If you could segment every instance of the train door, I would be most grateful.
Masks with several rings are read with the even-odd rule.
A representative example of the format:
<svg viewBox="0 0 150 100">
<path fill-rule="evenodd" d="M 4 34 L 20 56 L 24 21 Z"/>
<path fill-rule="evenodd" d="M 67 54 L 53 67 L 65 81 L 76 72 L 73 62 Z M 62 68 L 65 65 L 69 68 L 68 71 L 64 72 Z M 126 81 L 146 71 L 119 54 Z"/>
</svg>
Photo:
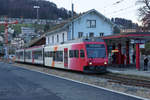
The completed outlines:
<svg viewBox="0 0 150 100">
<path fill-rule="evenodd" d="M 26 62 L 25 59 L 25 48 L 23 51 L 23 56 L 24 62 Z"/>
<path fill-rule="evenodd" d="M 81 49 L 79 53 L 80 66 L 80 70 L 83 70 L 84 65 L 86 64 L 85 61 L 85 50 Z"/>
<path fill-rule="evenodd" d="M 67 68 L 68 68 L 68 48 L 64 48 L 64 67 Z"/>
<path fill-rule="evenodd" d="M 33 55 L 31 57 L 33 65 L 34 63 L 34 51 L 31 51 L 31 55 Z"/>
<path fill-rule="evenodd" d="M 44 67 L 45 65 L 45 57 L 44 48 L 43 46 L 42 52 L 43 64 Z"/>
</svg>

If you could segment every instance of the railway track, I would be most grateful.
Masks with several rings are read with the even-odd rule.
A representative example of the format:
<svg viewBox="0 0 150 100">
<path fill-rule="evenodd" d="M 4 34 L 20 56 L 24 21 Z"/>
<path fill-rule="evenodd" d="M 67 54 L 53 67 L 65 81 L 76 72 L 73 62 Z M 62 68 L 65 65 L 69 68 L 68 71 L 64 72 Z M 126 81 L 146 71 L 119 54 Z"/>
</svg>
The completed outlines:
<svg viewBox="0 0 150 100">
<path fill-rule="evenodd" d="M 150 78 L 148 81 L 148 77 L 147 79 L 143 79 L 135 78 L 136 77 L 132 78 L 130 77 L 132 76 L 126 76 L 122 75 L 120 76 L 113 74 L 105 74 L 107 75 L 102 75 L 103 78 L 109 79 L 108 82 L 112 82 L 120 84 L 128 85 L 132 86 L 136 86 L 141 87 L 150 88 L 150 80 L 149 82 Z M 142 76 L 141 78 L 143 78 Z"/>
</svg>

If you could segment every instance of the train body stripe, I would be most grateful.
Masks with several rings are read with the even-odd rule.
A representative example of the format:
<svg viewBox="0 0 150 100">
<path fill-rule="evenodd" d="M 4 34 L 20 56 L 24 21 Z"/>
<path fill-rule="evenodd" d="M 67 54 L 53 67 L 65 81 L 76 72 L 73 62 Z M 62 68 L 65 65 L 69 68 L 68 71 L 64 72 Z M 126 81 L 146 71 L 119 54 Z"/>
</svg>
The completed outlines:
<svg viewBox="0 0 150 100">
<path fill-rule="evenodd" d="M 52 63 L 52 67 L 55 67 L 55 61 L 53 59 Z M 54 52 L 56 52 L 58 48 L 58 46 L 55 46 L 54 48 Z"/>
</svg>

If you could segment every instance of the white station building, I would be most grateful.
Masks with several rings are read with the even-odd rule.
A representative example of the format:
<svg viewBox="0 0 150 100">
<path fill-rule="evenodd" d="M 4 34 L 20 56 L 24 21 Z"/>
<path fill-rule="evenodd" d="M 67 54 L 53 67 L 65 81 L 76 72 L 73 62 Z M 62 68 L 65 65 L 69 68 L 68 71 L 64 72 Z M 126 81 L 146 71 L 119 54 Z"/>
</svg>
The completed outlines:
<svg viewBox="0 0 150 100">
<path fill-rule="evenodd" d="M 70 19 L 64 23 L 58 25 L 52 30 L 46 33 L 46 45 L 58 44 L 63 43 L 67 41 L 72 40 L 79 38 L 86 37 L 100 37 L 109 35 L 113 35 L 113 29 L 114 25 L 110 20 L 100 13 L 94 9 L 92 9 L 80 15 L 76 16 L 73 17 L 75 18 Z"/>
</svg>

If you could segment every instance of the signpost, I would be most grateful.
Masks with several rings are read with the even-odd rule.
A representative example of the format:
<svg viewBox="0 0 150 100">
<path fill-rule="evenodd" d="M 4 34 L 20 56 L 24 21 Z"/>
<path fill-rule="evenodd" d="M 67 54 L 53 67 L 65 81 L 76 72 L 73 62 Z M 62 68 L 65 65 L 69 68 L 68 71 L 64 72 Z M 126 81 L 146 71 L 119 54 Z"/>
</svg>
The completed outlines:
<svg viewBox="0 0 150 100">
<path fill-rule="evenodd" d="M 0 25 L 4 25 L 5 27 L 5 49 L 4 47 L 5 51 L 5 58 L 8 59 L 8 25 L 13 24 L 18 24 L 18 21 L 12 22 L 8 22 L 6 18 L 5 17 L 5 21 L 4 22 L 0 22 Z"/>
<path fill-rule="evenodd" d="M 40 6 L 34 6 L 33 8 L 37 9 L 37 22 L 39 18 L 39 10 Z"/>
<path fill-rule="evenodd" d="M 141 44 L 145 44 L 146 42 L 146 40 L 138 39 L 134 39 L 136 40 L 131 40 L 132 45 L 133 44 L 138 44 L 136 43 Z"/>
</svg>

